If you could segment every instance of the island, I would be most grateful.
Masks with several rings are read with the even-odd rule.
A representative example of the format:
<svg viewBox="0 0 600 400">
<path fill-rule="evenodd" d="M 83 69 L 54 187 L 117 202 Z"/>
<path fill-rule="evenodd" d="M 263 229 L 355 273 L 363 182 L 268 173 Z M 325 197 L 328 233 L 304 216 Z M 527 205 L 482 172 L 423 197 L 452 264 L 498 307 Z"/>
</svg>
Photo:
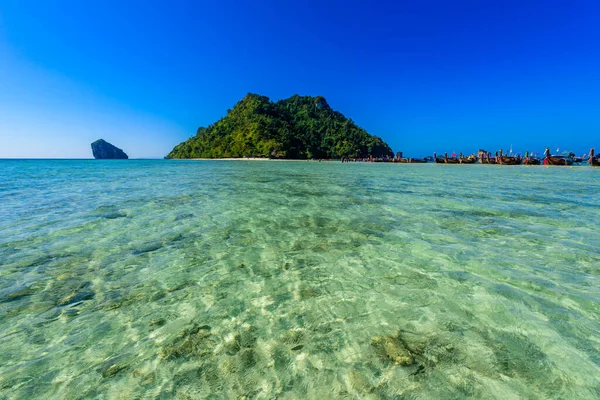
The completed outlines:
<svg viewBox="0 0 600 400">
<path fill-rule="evenodd" d="M 271 102 L 268 97 L 249 93 L 231 109 L 227 113 L 224 117 L 207 127 L 198 128 L 196 135 L 178 145 L 166 156 L 170 159 L 210 158 L 234 158 L 255 157 L 285 159 L 321 159 L 379 157 L 392 157 L 393 153 L 389 145 L 380 138 L 369 134 L 341 113 L 332 109 L 323 96 L 312 97 L 295 95 L 287 99 Z"/>
<path fill-rule="evenodd" d="M 102 139 L 99 139 L 91 144 L 92 152 L 95 159 L 128 159 L 128 155 L 124 151 L 109 143 Z"/>
</svg>

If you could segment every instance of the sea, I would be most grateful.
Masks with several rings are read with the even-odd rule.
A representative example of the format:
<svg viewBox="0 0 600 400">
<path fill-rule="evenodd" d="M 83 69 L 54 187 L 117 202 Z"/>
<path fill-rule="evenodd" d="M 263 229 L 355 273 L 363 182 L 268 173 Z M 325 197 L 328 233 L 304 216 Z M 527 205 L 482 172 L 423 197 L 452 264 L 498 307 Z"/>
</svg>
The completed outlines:
<svg viewBox="0 0 600 400">
<path fill-rule="evenodd" d="M 0 160 L 0 399 L 599 399 L 600 391 L 600 168 L 576 167 L 351 163 L 329 162 L 122 160 Z"/>
</svg>

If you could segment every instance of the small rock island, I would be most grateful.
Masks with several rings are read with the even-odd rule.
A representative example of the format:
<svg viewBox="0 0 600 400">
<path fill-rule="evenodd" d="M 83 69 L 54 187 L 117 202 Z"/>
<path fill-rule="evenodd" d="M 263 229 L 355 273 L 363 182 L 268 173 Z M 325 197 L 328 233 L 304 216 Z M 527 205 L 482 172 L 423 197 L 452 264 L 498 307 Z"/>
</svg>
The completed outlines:
<svg viewBox="0 0 600 400">
<path fill-rule="evenodd" d="M 170 159 L 203 158 L 230 158 L 251 157 L 289 159 L 307 159 L 367 157 L 392 157 L 393 153 L 389 145 L 380 138 L 372 135 L 339 112 L 332 109 L 323 96 L 312 97 L 295 95 L 290 98 L 273 102 L 268 97 L 249 93 L 240 101 L 221 119 L 207 127 L 198 128 L 196 135 L 176 146 L 166 157 Z"/>
<path fill-rule="evenodd" d="M 124 151 L 109 143 L 102 139 L 99 139 L 91 144 L 92 152 L 95 159 L 128 159 L 128 155 Z"/>
</svg>

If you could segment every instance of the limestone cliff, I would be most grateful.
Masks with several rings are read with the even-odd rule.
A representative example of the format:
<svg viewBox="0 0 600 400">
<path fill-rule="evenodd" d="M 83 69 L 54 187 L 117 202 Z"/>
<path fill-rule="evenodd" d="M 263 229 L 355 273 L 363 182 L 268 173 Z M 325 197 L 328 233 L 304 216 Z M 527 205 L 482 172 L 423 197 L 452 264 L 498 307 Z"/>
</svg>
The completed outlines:
<svg viewBox="0 0 600 400">
<path fill-rule="evenodd" d="M 91 144 L 92 152 L 95 159 L 128 159 L 128 155 L 124 151 L 109 143 L 102 139 L 99 139 Z"/>
</svg>

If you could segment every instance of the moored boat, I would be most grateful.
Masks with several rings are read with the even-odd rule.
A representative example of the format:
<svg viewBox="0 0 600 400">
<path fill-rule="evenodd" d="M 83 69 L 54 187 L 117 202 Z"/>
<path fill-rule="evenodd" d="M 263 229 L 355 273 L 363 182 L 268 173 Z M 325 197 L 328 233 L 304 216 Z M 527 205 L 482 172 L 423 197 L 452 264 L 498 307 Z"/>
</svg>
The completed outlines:
<svg viewBox="0 0 600 400">
<path fill-rule="evenodd" d="M 583 156 L 576 156 L 575 153 L 571 152 L 570 152 L 567 157 L 572 159 L 574 164 L 579 165 L 583 164 L 585 161 L 585 157 L 586 157 L 585 153 Z"/>
<path fill-rule="evenodd" d="M 427 163 L 428 161 L 424 158 L 409 158 L 409 163 Z"/>
<path fill-rule="evenodd" d="M 478 150 L 478 155 L 477 157 L 480 163 L 483 164 L 496 164 L 496 158 L 491 156 L 491 152 L 489 152 L 483 149 Z"/>
<path fill-rule="evenodd" d="M 595 150 L 593 147 L 590 151 L 588 161 L 587 161 L 590 166 L 600 166 L 600 155 L 595 155 Z"/>
<path fill-rule="evenodd" d="M 436 163 L 447 164 L 459 164 L 460 162 L 460 160 L 456 158 L 444 157 L 436 157 L 435 160 Z"/>
<path fill-rule="evenodd" d="M 507 156 L 503 154 L 503 150 L 501 148 L 498 155 L 497 153 L 496 159 L 496 163 L 498 164 L 505 165 L 518 165 L 522 162 L 520 157 L 512 156 Z"/>
<path fill-rule="evenodd" d="M 425 158 L 415 158 L 409 157 L 407 158 L 403 157 L 403 152 L 397 152 L 393 162 L 398 163 L 426 163 L 429 161 Z"/>
<path fill-rule="evenodd" d="M 573 165 L 573 159 L 566 156 L 551 155 L 544 158 L 543 164 L 546 165 L 553 165 L 568 166 Z"/>
<path fill-rule="evenodd" d="M 508 156 L 499 156 L 497 160 L 497 163 L 503 165 L 520 165 L 522 161 L 520 157 Z"/>
<path fill-rule="evenodd" d="M 437 157 L 437 153 L 434 153 L 434 159 L 436 163 L 447 164 L 459 164 L 460 160 L 458 158 L 454 157 L 448 157 L 448 153 L 445 153 L 444 157 Z"/>
<path fill-rule="evenodd" d="M 491 158 L 483 157 L 485 158 L 480 158 L 479 160 L 481 164 L 497 164 L 497 162 L 495 158 Z"/>
<path fill-rule="evenodd" d="M 539 165 L 541 164 L 541 160 L 539 158 L 533 157 L 527 157 L 523 159 L 523 164 L 526 165 Z"/>
<path fill-rule="evenodd" d="M 477 162 L 477 158 L 473 156 L 469 156 L 471 157 L 460 157 L 459 160 L 461 164 L 474 164 Z"/>
<path fill-rule="evenodd" d="M 463 156 L 463 153 L 461 152 L 460 151 L 458 159 L 460 164 L 473 164 L 477 162 L 477 157 L 473 154 L 467 157 Z"/>
<path fill-rule="evenodd" d="M 573 159 L 571 155 L 567 156 L 559 155 L 551 155 L 549 148 L 545 148 L 544 154 L 543 165 L 557 165 L 566 166 L 573 165 Z"/>
</svg>

